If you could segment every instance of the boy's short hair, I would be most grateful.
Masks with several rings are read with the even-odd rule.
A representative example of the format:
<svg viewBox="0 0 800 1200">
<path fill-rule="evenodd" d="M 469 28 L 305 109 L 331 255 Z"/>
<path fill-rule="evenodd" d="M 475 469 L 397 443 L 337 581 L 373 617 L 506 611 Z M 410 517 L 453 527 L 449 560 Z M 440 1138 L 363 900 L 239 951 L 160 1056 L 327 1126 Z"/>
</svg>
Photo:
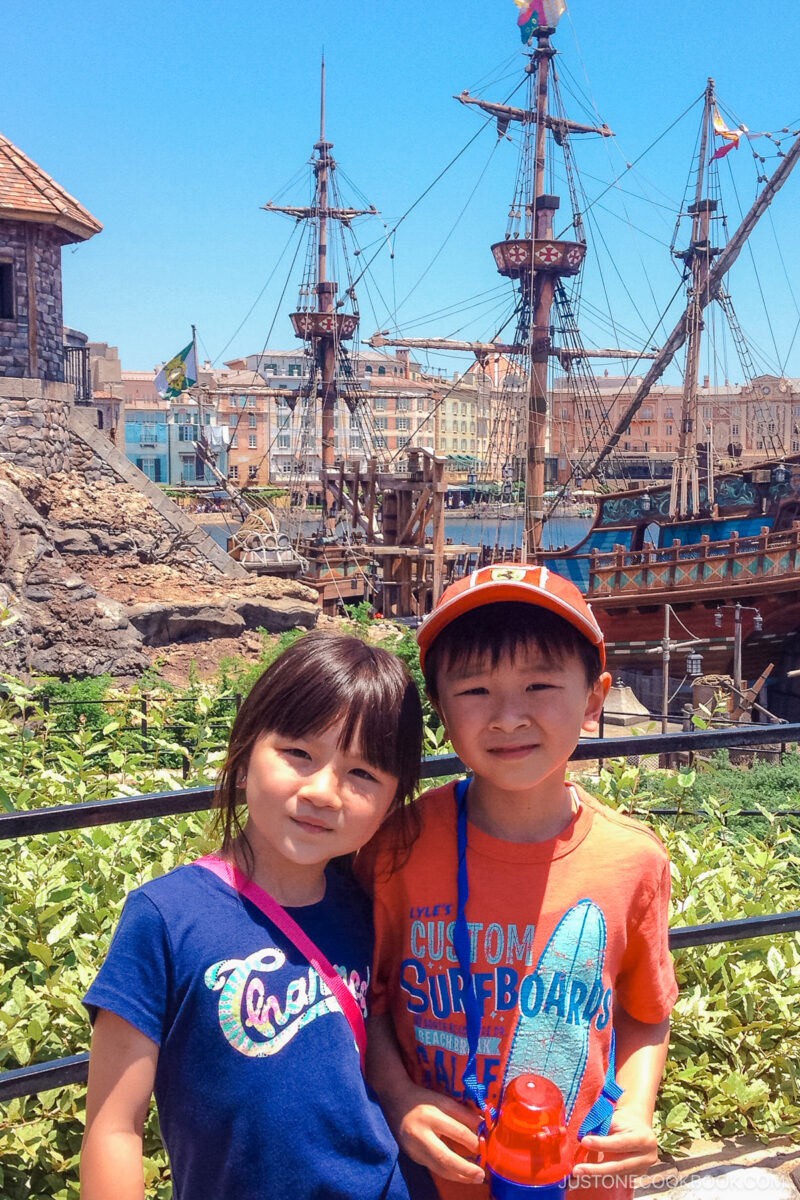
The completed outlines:
<svg viewBox="0 0 800 1200">
<path fill-rule="evenodd" d="M 464 663 L 488 656 L 494 666 L 504 654 L 513 654 L 519 646 L 532 644 L 547 657 L 557 660 L 575 654 L 582 660 L 589 686 L 593 685 L 605 667 L 605 649 L 603 635 L 590 607 L 574 584 L 544 567 L 521 564 L 512 566 L 483 568 L 456 582 L 446 589 L 436 607 L 419 628 L 417 638 L 420 648 L 420 660 L 429 693 L 434 700 L 438 698 L 437 675 L 442 664 Z"/>
</svg>

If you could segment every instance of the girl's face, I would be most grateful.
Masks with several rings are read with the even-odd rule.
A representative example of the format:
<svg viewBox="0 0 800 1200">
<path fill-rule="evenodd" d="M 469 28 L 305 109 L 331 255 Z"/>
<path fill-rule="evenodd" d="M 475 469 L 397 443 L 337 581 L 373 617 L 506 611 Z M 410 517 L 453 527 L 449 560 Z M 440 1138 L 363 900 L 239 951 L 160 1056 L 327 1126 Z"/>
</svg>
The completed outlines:
<svg viewBox="0 0 800 1200">
<path fill-rule="evenodd" d="M 322 866 L 333 858 L 353 852 L 365 844 L 377 830 L 392 804 L 398 785 L 397 778 L 370 765 L 357 744 L 342 752 L 338 745 L 342 724 L 338 723 L 319 733 L 300 738 L 268 733 L 258 738 L 251 753 L 244 782 L 248 814 L 245 832 L 258 864 L 279 858 L 299 866 Z"/>
</svg>

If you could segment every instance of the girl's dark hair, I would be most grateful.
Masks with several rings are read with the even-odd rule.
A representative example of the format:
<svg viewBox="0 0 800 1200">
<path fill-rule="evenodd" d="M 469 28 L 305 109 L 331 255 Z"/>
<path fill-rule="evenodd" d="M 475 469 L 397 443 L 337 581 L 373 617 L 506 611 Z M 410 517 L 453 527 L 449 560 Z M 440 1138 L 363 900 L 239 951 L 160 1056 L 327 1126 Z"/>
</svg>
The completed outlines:
<svg viewBox="0 0 800 1200">
<path fill-rule="evenodd" d="M 377 769 L 399 778 L 390 812 L 404 807 L 417 790 L 422 749 L 422 712 L 419 694 L 404 664 L 397 656 L 354 637 L 313 632 L 304 636 L 282 653 L 261 675 L 246 698 L 233 723 L 226 759 L 215 790 L 216 828 L 222 836 L 222 851 L 229 854 L 235 838 L 240 842 L 251 871 L 252 858 L 240 818 L 245 796 L 239 781 L 246 770 L 256 740 L 272 732 L 288 738 L 319 734 L 336 722 L 344 720 L 338 746 L 347 752 L 356 740 L 365 760 Z"/>
<path fill-rule="evenodd" d="M 560 616 L 544 608 L 516 601 L 503 601 L 478 607 L 456 618 L 436 637 L 425 657 L 425 680 L 428 693 L 434 702 L 438 701 L 438 673 L 443 665 L 453 668 L 488 659 L 495 668 L 503 656 L 512 656 L 522 647 L 533 645 L 547 660 L 558 662 L 575 655 L 583 665 L 588 686 L 592 687 L 602 673 L 599 651 L 577 628 Z"/>
</svg>

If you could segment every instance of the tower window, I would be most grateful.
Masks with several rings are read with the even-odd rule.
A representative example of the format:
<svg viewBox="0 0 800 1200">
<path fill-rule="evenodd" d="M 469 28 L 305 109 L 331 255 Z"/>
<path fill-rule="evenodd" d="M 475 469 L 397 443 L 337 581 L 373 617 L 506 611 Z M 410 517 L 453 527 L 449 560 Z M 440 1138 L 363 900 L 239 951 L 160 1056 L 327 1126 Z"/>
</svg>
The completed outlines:
<svg viewBox="0 0 800 1200">
<path fill-rule="evenodd" d="M 9 262 L 0 262 L 0 319 L 13 320 L 15 316 L 14 307 L 13 276 L 13 265 Z"/>
</svg>

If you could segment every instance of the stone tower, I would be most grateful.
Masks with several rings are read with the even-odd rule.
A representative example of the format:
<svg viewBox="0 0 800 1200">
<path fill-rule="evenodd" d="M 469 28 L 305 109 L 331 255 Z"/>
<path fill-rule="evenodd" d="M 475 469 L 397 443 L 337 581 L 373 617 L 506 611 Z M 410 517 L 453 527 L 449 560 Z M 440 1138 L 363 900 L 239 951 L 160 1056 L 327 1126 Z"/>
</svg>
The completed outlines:
<svg viewBox="0 0 800 1200">
<path fill-rule="evenodd" d="M 61 253 L 62 246 L 87 240 L 103 228 L 96 218 L 21 151 L 0 134 L 0 457 L 46 474 L 62 469 L 69 454 L 68 419 L 74 396 L 74 385 L 64 383 L 64 364 Z"/>
</svg>

